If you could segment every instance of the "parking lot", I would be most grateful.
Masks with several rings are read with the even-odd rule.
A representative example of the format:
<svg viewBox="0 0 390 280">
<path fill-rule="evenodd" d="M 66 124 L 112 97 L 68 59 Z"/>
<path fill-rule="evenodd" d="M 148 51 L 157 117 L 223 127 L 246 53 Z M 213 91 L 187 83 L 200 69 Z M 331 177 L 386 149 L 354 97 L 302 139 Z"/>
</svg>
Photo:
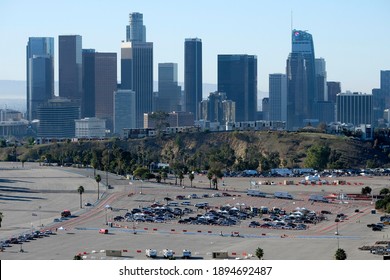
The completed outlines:
<svg viewBox="0 0 390 280">
<path fill-rule="evenodd" d="M 274 185 L 260 185 L 261 190 L 269 194 L 279 191 L 287 191 L 295 197 L 291 200 L 268 197 L 252 197 L 245 194 L 254 178 L 224 178 L 219 191 L 210 189 L 206 176 L 196 175 L 192 189 L 186 181 L 184 187 L 174 186 L 174 179 L 168 180 L 166 185 L 153 182 L 129 181 L 114 175 L 102 173 L 100 188 L 101 198 L 97 203 L 97 185 L 93 177 L 93 170 L 55 167 L 44 167 L 33 164 L 24 166 L 1 163 L 0 177 L 1 193 L 0 201 L 4 217 L 0 231 L 1 241 L 36 231 L 51 230 L 53 234 L 49 234 L 6 247 L 0 255 L 2 259 L 71 259 L 78 254 L 87 259 L 107 259 L 106 250 L 121 250 L 122 258 L 137 259 L 146 259 L 145 250 L 149 248 L 156 249 L 160 258 L 164 249 L 171 249 L 178 258 L 184 249 L 191 251 L 193 259 L 212 259 L 212 252 L 227 251 L 231 258 L 252 258 L 257 247 L 264 249 L 266 259 L 332 259 L 338 247 L 345 249 L 349 259 L 381 259 L 378 255 L 358 249 L 381 240 L 389 240 L 387 225 L 380 231 L 374 231 L 366 225 L 379 222 L 380 214 L 370 214 L 373 207 L 370 201 L 344 201 L 336 200 L 326 203 L 308 201 L 311 194 L 360 193 L 361 184 L 368 185 L 376 192 L 388 184 L 388 177 L 351 177 L 347 179 L 350 184 L 342 186 L 328 185 L 315 186 L 298 184 L 283 185 L 283 178 L 276 178 Z M 58 222 L 54 222 L 65 208 L 72 212 L 71 218 Z M 86 191 L 83 195 L 82 210 L 77 189 L 78 185 L 83 185 Z M 103 183 L 107 179 L 113 188 L 108 190 Z M 101 228 L 108 229 L 107 235 L 98 233 Z M 338 222 L 334 222 L 341 214 L 345 216 Z M 89 202 L 91 206 L 83 206 Z"/>
</svg>

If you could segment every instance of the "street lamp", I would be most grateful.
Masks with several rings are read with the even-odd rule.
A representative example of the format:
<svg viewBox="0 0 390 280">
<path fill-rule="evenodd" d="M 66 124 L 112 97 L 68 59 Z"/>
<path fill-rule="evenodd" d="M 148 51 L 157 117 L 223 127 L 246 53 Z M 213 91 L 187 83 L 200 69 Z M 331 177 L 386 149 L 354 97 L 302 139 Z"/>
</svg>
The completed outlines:
<svg viewBox="0 0 390 280">
<path fill-rule="evenodd" d="M 42 227 L 43 225 L 41 222 L 41 208 L 43 207 L 39 206 L 38 208 L 39 216 L 39 227 Z"/>
<path fill-rule="evenodd" d="M 107 210 L 111 208 L 111 206 L 107 204 L 105 207 L 105 215 L 106 213 L 105 218 L 105 224 L 108 225 L 108 215 Z"/>
<path fill-rule="evenodd" d="M 106 187 L 108 190 L 108 172 L 110 161 L 110 154 L 109 145 L 107 145 L 107 151 L 108 155 L 107 159 L 106 172 Z"/>
<path fill-rule="evenodd" d="M 339 243 L 339 233 L 338 224 L 339 222 L 336 223 L 336 228 L 337 242 L 338 250 L 340 248 Z"/>
</svg>

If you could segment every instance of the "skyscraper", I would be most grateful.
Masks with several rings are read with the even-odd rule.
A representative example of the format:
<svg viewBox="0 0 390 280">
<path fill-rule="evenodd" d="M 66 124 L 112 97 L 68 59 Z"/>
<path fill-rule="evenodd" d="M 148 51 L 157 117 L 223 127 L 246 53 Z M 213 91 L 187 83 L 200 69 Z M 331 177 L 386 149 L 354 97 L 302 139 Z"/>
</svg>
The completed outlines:
<svg viewBox="0 0 390 280">
<path fill-rule="evenodd" d="M 304 126 L 304 119 L 307 119 L 309 115 L 309 108 L 313 103 L 310 104 L 308 101 L 307 80 L 307 76 L 306 65 L 304 57 L 302 53 L 290 53 L 287 62 L 287 79 L 288 85 L 287 108 L 287 130 L 296 130 Z"/>
<path fill-rule="evenodd" d="M 297 30 L 292 30 L 292 53 L 302 53 L 305 60 L 306 68 L 308 99 L 308 101 L 311 105 L 314 101 L 318 101 L 317 89 L 316 84 L 315 60 L 315 56 L 313 39 L 311 34 L 305 31 Z"/>
<path fill-rule="evenodd" d="M 329 101 L 335 103 L 336 103 L 336 98 L 337 94 L 341 93 L 341 83 L 339 82 L 334 81 L 331 81 L 327 82 L 328 100 Z"/>
<path fill-rule="evenodd" d="M 93 50 L 83 50 L 83 86 L 82 111 L 83 117 L 97 117 L 106 120 L 106 127 L 111 131 L 113 131 L 113 96 L 114 92 L 117 88 L 117 53 L 100 53 Z"/>
<path fill-rule="evenodd" d="M 314 118 L 314 103 L 320 100 L 317 89 L 317 81 L 315 65 L 315 57 L 313 39 L 311 34 L 305 31 L 297 30 L 292 30 L 292 50 L 287 61 L 288 94 L 287 119 L 287 130 L 296 130 L 299 128 L 304 126 L 306 122 Z"/>
<path fill-rule="evenodd" d="M 248 121 L 252 121 L 256 120 L 257 104 L 257 57 L 253 55 L 218 55 L 218 92 L 222 92 L 226 93 L 226 98 L 236 103 L 236 122 Z"/>
<path fill-rule="evenodd" d="M 287 75 L 283 74 L 269 74 L 269 104 L 270 110 L 269 115 L 269 119 L 273 121 L 287 121 Z"/>
<path fill-rule="evenodd" d="M 177 63 L 158 63 L 158 100 L 156 106 L 157 111 L 169 112 L 176 111 L 181 111 L 181 105 L 180 107 L 181 99 L 181 88 L 178 84 L 178 78 Z"/>
<path fill-rule="evenodd" d="M 185 39 L 184 54 L 184 80 L 185 102 L 185 112 L 193 112 L 196 121 L 200 118 L 199 109 L 200 103 L 202 100 L 202 88 L 203 84 L 202 79 L 202 43 L 201 39 L 197 38 L 189 38 Z"/>
<path fill-rule="evenodd" d="M 380 75 L 380 88 L 382 96 L 386 97 L 385 98 L 385 104 L 386 108 L 390 108 L 390 70 L 381 70 Z"/>
<path fill-rule="evenodd" d="M 126 41 L 129 42 L 146 42 L 146 28 L 143 24 L 143 14 L 135 12 L 136 13 L 130 13 L 129 16 L 129 25 L 126 26 Z"/>
<path fill-rule="evenodd" d="M 81 109 L 81 118 L 88 118 L 95 117 L 96 113 L 95 104 L 95 89 L 96 85 L 95 80 L 95 49 L 83 49 L 82 52 L 82 85 L 83 91 Z"/>
<path fill-rule="evenodd" d="M 46 102 L 54 96 L 54 38 L 44 37 L 30 37 L 26 49 L 26 69 L 27 87 L 26 91 L 27 95 L 27 119 L 30 121 L 37 118 L 37 111 L 38 107 Z"/>
<path fill-rule="evenodd" d="M 135 110 L 136 112 L 135 92 L 131 90 L 125 90 L 121 89 L 114 92 L 114 133 L 121 135 L 124 128 L 136 128 Z"/>
<path fill-rule="evenodd" d="M 70 99 L 76 102 L 81 103 L 82 93 L 82 37 L 79 35 L 60 35 L 59 38 L 59 96 Z"/>
<path fill-rule="evenodd" d="M 136 128 L 143 128 L 143 114 L 152 111 L 153 87 L 153 43 L 147 42 L 144 43 L 140 42 L 127 42 L 122 43 L 121 52 L 121 89 L 129 89 L 135 91 L 136 107 Z"/>
<path fill-rule="evenodd" d="M 317 94 L 317 101 L 328 101 L 327 82 L 326 61 L 322 58 L 316 58 L 315 61 L 316 82 Z"/>
</svg>

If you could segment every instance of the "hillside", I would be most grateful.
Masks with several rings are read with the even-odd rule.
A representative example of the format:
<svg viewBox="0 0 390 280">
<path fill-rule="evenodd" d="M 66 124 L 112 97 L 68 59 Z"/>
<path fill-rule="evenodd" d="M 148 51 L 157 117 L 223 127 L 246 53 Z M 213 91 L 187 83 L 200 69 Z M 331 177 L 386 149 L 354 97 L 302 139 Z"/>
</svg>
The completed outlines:
<svg viewBox="0 0 390 280">
<path fill-rule="evenodd" d="M 212 164 L 218 164 L 223 169 L 255 168 L 260 170 L 265 168 L 263 163 L 276 162 L 279 166 L 288 167 L 303 167 L 308 149 L 314 145 L 328 146 L 331 152 L 330 161 L 334 163 L 333 168 L 365 168 L 368 162 L 372 165 L 383 166 L 388 163 L 388 155 L 372 148 L 371 142 L 363 142 L 346 137 L 318 133 L 292 132 L 236 132 L 196 133 L 188 133 L 153 138 L 122 140 L 114 139 L 105 141 L 69 143 L 63 143 L 35 146 L 23 146 L 15 148 L 1 148 L 0 153 L 0 160 L 11 160 L 15 154 L 18 160 L 29 161 L 37 161 L 49 156 L 50 162 L 63 162 L 91 164 L 93 155 L 103 166 L 106 161 L 121 160 L 126 163 L 147 165 L 153 162 L 159 162 L 180 163 L 191 166 L 191 168 L 207 169 Z"/>
</svg>

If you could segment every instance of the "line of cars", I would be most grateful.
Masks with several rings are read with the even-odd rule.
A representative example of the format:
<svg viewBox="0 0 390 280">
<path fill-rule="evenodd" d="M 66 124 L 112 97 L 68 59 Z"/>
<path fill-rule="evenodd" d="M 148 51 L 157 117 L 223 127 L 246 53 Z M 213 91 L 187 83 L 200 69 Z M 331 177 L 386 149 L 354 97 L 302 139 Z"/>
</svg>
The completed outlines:
<svg viewBox="0 0 390 280">
<path fill-rule="evenodd" d="M 37 230 L 27 233 L 21 234 L 18 236 L 12 237 L 8 239 L 0 241 L 0 246 L 1 250 L 3 250 L 8 247 L 12 247 L 12 245 L 16 245 L 26 243 L 24 242 L 29 242 L 37 239 L 46 237 L 56 234 L 49 230 Z"/>
<path fill-rule="evenodd" d="M 380 222 L 376 223 L 368 224 L 367 227 L 372 229 L 372 231 L 382 231 L 386 226 L 390 224 L 390 216 L 386 215 L 380 217 Z"/>
</svg>

